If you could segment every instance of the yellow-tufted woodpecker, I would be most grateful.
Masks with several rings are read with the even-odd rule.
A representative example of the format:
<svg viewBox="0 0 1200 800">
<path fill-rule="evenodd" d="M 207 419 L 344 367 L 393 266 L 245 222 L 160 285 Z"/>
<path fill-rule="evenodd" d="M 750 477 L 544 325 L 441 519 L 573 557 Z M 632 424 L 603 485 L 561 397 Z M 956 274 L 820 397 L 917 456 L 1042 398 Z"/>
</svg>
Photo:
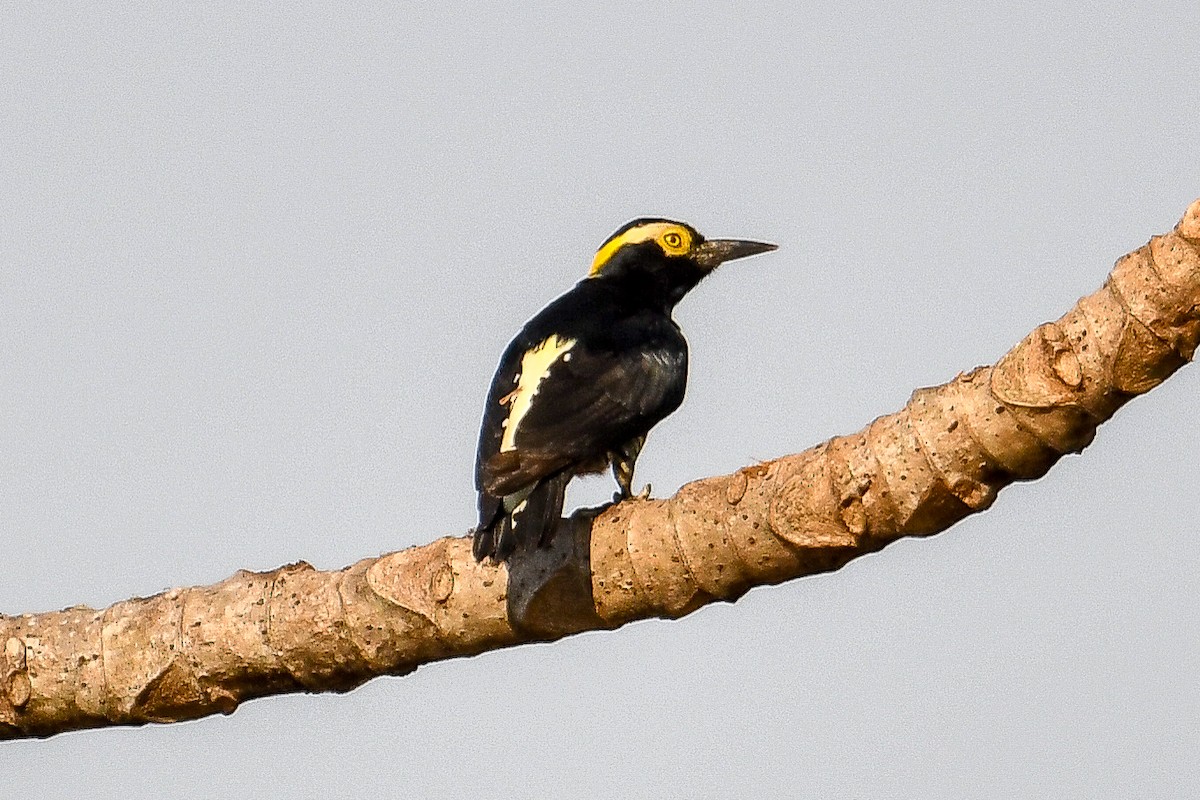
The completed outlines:
<svg viewBox="0 0 1200 800">
<path fill-rule="evenodd" d="M 480 521 L 474 533 L 473 551 L 476 558 L 503 561 L 517 550 L 548 544 L 560 519 L 567 482 L 576 475 L 601 471 L 611 464 L 619 489 L 616 500 L 630 497 L 634 465 L 649 430 L 683 402 L 687 377 L 688 345 L 671 314 L 680 299 L 723 262 L 777 249 L 774 244 L 728 239 L 706 239 L 690 226 L 672 220 L 639 218 L 618 229 L 598 250 L 588 276 L 533 317 L 505 350 L 487 396 L 475 467 Z"/>
</svg>

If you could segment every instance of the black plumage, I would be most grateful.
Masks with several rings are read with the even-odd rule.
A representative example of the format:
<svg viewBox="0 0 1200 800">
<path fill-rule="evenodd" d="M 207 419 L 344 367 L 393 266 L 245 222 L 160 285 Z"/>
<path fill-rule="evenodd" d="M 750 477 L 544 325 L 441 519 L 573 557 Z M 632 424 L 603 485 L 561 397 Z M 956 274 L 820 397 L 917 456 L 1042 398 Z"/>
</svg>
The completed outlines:
<svg viewBox="0 0 1200 800">
<path fill-rule="evenodd" d="M 620 229 L 599 249 L 590 275 L 531 319 L 505 350 L 489 391 L 480 435 L 476 467 L 476 487 L 479 493 L 479 522 L 474 535 L 474 557 L 504 561 L 518 549 L 547 544 L 560 518 L 566 485 L 573 476 L 613 467 L 622 499 L 630 496 L 633 468 L 648 430 L 678 407 L 684 398 L 688 366 L 688 344 L 670 314 L 676 303 L 707 274 L 723 261 L 773 249 L 774 245 L 733 240 L 706 240 L 686 224 L 660 219 L 637 219 Z"/>
</svg>

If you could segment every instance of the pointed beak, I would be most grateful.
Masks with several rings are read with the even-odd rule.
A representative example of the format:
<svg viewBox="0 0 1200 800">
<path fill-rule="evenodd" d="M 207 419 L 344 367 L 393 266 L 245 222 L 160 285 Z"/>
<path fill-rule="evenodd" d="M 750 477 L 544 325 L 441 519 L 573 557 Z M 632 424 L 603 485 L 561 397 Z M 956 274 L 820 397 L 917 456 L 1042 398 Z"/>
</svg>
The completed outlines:
<svg viewBox="0 0 1200 800">
<path fill-rule="evenodd" d="M 779 247 L 774 244 L 744 240 L 722 239 L 711 239 L 703 242 L 697 247 L 694 257 L 699 265 L 708 270 L 712 270 L 725 262 L 775 250 Z"/>
</svg>

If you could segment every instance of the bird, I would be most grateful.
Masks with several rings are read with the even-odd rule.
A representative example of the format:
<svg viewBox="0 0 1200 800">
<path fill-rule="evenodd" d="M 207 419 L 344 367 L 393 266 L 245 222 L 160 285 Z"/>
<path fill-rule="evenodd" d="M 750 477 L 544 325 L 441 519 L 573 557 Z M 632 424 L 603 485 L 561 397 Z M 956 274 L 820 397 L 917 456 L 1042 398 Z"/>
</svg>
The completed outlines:
<svg viewBox="0 0 1200 800">
<path fill-rule="evenodd" d="M 473 555 L 477 561 L 505 562 L 516 552 L 549 545 L 558 525 L 567 485 L 574 476 L 612 470 L 618 486 L 613 502 L 631 498 L 634 466 L 651 428 L 678 408 L 684 397 L 688 372 L 688 343 L 671 314 L 677 303 L 705 277 L 724 262 L 778 249 L 775 244 L 739 239 L 705 239 L 692 225 L 668 219 L 642 217 L 627 223 L 605 240 L 596 253 L 588 275 L 530 319 L 504 351 L 488 392 L 478 443 L 476 463 L 479 521 L 473 532 Z"/>
</svg>

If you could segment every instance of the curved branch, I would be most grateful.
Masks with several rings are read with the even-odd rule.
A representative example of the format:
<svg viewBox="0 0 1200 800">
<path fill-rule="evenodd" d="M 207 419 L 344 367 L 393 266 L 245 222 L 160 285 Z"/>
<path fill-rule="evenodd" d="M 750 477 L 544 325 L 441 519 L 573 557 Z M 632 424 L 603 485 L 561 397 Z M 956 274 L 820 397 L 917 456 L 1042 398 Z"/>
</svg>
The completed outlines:
<svg viewBox="0 0 1200 800">
<path fill-rule="evenodd" d="M 992 367 L 980 367 L 941 386 L 916 390 L 905 409 L 809 450 L 684 486 L 671 500 L 629 500 L 614 507 L 575 513 L 551 546 L 509 567 L 475 563 L 466 538 L 446 538 L 326 573 L 299 562 L 267 573 L 241 572 L 213 586 L 178 589 L 96 610 L 83 607 L 0 619 L 0 738 L 38 737 L 81 728 L 176 721 L 232 711 L 246 699 L 293 691 L 345 691 L 381 674 L 404 674 L 427 662 L 654 617 L 679 617 L 714 600 L 734 600 L 750 588 L 831 570 L 902 537 L 931 535 L 992 504 L 1001 487 L 1042 476 L 1063 454 L 1081 451 L 1093 438 L 1096 428 L 1130 398 L 1151 389 L 1192 358 L 1200 337 L 1200 199 L 1175 229 L 1120 259 L 1104 285 L 1057 321 L 1041 325 Z"/>
</svg>

